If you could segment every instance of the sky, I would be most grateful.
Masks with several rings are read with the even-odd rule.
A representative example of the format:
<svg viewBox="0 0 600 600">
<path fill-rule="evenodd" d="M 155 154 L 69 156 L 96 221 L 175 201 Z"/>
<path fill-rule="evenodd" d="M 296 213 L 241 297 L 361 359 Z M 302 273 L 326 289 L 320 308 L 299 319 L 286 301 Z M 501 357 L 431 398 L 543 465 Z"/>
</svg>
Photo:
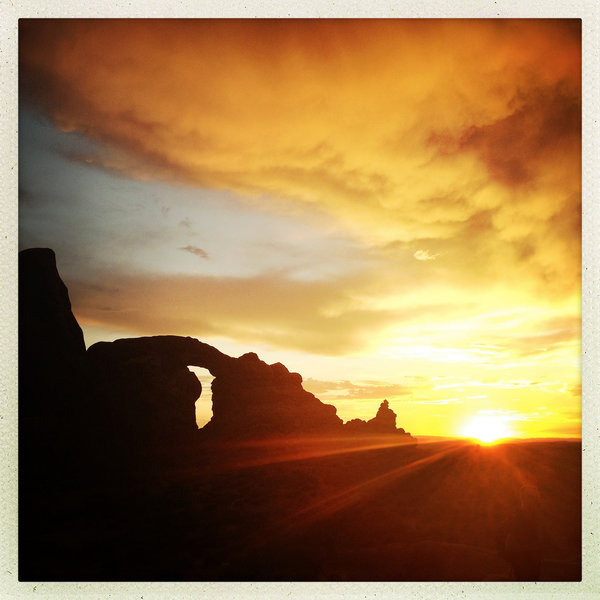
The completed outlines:
<svg viewBox="0 0 600 600">
<path fill-rule="evenodd" d="M 579 437 L 581 428 L 581 37 L 579 20 L 49 20 L 19 21 L 19 247 L 52 247 L 88 346 L 100 340 L 163 334 L 192 335 L 235 357 L 252 350 L 268 363 L 279 362 L 302 374 L 305 388 L 336 408 L 341 419 L 372 418 L 384 397 L 398 416 L 397 425 L 415 434 L 459 436 L 474 422 L 490 419 L 516 437 Z M 211 418 L 207 384 L 197 407 L 199 423 Z"/>
</svg>

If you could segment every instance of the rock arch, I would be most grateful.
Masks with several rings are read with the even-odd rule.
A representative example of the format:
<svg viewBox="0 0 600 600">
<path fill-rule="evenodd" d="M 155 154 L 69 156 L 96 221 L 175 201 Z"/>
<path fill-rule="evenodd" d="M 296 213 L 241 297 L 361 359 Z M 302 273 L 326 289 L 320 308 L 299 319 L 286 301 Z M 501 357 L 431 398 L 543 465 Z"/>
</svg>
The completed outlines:
<svg viewBox="0 0 600 600">
<path fill-rule="evenodd" d="M 194 404 L 201 392 L 201 386 L 195 375 L 189 371 L 188 366 L 205 367 L 215 378 L 212 385 L 213 417 L 201 431 L 208 436 L 243 438 L 298 434 L 336 433 L 342 430 L 342 423 L 334 406 L 323 403 L 312 394 L 303 389 L 301 375 L 289 372 L 280 362 L 270 365 L 260 360 L 255 353 L 249 353 L 237 358 L 230 357 L 213 347 L 194 338 L 175 336 L 155 336 L 116 340 L 112 342 L 100 342 L 90 347 L 87 353 L 94 370 L 109 387 L 102 395 L 106 398 L 112 398 L 121 407 L 135 397 L 137 406 L 131 408 L 139 419 L 145 419 L 144 412 L 152 411 L 154 415 L 151 420 L 160 422 L 173 436 L 189 435 L 195 429 Z M 124 414 L 126 422 L 135 416 Z"/>
</svg>

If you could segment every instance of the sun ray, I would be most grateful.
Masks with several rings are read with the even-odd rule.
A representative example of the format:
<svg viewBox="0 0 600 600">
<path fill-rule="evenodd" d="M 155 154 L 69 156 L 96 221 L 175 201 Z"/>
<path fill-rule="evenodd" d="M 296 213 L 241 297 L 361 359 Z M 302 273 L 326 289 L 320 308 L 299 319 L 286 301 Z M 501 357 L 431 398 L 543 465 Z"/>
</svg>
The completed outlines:
<svg viewBox="0 0 600 600">
<path fill-rule="evenodd" d="M 327 518 L 333 514 L 351 506 L 369 495 L 402 478 L 419 471 L 464 448 L 464 444 L 459 441 L 444 443 L 443 448 L 431 455 L 418 459 L 374 477 L 370 478 L 336 493 L 321 499 L 288 516 L 277 525 L 278 533 L 289 533 L 293 530 L 301 529 L 321 519 Z"/>
</svg>

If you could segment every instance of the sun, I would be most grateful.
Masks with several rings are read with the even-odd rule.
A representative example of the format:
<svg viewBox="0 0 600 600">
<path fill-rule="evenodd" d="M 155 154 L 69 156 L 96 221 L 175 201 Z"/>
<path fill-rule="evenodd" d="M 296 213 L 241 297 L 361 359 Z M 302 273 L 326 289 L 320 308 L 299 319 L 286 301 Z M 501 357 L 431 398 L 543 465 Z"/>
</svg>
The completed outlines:
<svg viewBox="0 0 600 600">
<path fill-rule="evenodd" d="M 490 415 L 477 415 L 469 420 L 462 429 L 461 434 L 466 437 L 474 438 L 484 443 L 492 443 L 500 439 L 509 437 L 513 434 L 506 424 L 505 420 L 501 417 Z"/>
</svg>

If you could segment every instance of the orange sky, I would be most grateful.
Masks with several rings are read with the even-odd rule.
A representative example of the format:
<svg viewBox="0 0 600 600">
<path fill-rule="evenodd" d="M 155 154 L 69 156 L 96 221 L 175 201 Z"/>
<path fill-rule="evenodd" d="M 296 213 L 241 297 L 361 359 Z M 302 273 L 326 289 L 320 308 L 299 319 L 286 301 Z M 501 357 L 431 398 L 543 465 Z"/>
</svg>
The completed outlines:
<svg viewBox="0 0 600 600">
<path fill-rule="evenodd" d="M 382 398 L 388 398 L 401 426 L 414 433 L 454 435 L 475 415 L 493 416 L 517 435 L 579 435 L 581 422 L 580 347 L 581 214 L 581 40 L 578 20 L 206 20 L 20 20 L 21 171 L 20 244 L 53 246 L 64 259 L 63 273 L 88 341 L 161 333 L 193 335 L 234 355 L 251 349 L 270 362 L 280 361 L 304 376 L 306 389 L 337 406 L 341 418 L 371 418 Z"/>
</svg>

